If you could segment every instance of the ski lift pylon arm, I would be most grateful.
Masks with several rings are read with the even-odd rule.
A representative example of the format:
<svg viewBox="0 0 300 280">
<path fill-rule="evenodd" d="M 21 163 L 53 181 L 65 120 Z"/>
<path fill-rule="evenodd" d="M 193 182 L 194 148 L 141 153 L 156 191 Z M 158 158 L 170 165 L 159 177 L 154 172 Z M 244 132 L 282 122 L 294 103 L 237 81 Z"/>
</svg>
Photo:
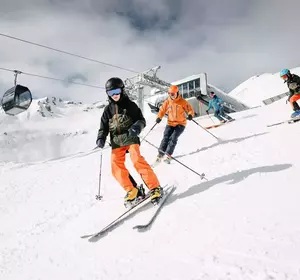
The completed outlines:
<svg viewBox="0 0 300 280">
<path fill-rule="evenodd" d="M 15 87 L 17 84 L 17 76 L 20 74 L 22 74 L 22 72 L 18 70 L 14 70 L 15 75 L 14 73 L 15 77 L 14 82 Z"/>
</svg>

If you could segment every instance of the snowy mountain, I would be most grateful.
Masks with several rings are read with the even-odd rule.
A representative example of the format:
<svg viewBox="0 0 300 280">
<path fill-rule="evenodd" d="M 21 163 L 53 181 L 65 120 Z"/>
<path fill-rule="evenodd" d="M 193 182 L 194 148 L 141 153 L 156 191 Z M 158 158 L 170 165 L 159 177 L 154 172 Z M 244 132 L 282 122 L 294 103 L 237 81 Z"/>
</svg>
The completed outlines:
<svg viewBox="0 0 300 280">
<path fill-rule="evenodd" d="M 24 119 L 15 120 L 1 125 L 0 169 L 0 220 L 0 279 L 10 280 L 97 279 L 147 280 L 186 279 L 221 280 L 284 279 L 293 280 L 300 279 L 299 200 L 300 192 L 298 176 L 300 151 L 293 144 L 300 132 L 300 122 L 271 127 L 266 126 L 290 117 L 291 109 L 283 99 L 270 105 L 232 114 L 236 121 L 207 132 L 193 122 L 189 122 L 178 143 L 174 156 L 179 162 L 173 161 L 169 166 L 163 163 L 154 169 L 162 185 L 176 185 L 177 189 L 159 215 L 150 230 L 138 233 L 132 227 L 147 220 L 152 210 L 151 205 L 129 217 L 95 244 L 79 238 L 82 234 L 98 231 L 124 211 L 123 203 L 124 191 L 112 177 L 110 163 L 110 149 L 103 150 L 103 165 L 100 173 L 100 150 L 93 150 L 102 110 L 98 105 L 68 104 L 54 106 L 50 103 L 52 116 Z M 148 141 L 158 147 L 166 124 L 165 118 L 147 137 Z M 144 141 L 141 145 L 141 152 L 149 163 L 154 162 L 157 150 Z M 155 115 L 146 111 L 147 125 L 142 135 L 146 134 L 154 123 Z M 196 119 L 200 125 L 212 124 L 216 119 L 206 116 Z M 135 179 L 142 184 L 128 157 L 127 165 Z M 101 177 L 100 193 L 104 197 L 101 202 L 94 197 L 99 191 L 99 173 Z M 207 181 L 201 179 L 185 165 L 198 173 L 205 172 Z M 248 80 L 249 91 L 256 87 Z"/>
<path fill-rule="evenodd" d="M 251 77 L 230 92 L 229 95 L 241 101 L 247 105 L 251 107 L 260 106 L 264 105 L 263 102 L 265 100 L 283 93 L 286 93 L 288 90 L 286 85 L 279 75 L 279 72 L 273 74 L 271 73 L 265 73 L 261 75 L 258 75 Z M 290 69 L 291 73 L 295 74 L 300 75 L 300 67 Z"/>
<path fill-rule="evenodd" d="M 25 112 L 15 116 L 9 116 L 2 113 L 0 117 L 0 161 L 9 162 L 30 162 L 47 160 L 66 156 L 75 153 L 85 151 L 90 149 L 89 145 L 95 145 L 95 127 L 99 126 L 99 121 L 106 102 L 97 102 L 93 104 L 83 104 L 80 102 L 66 101 L 53 97 L 46 97 L 38 100 L 33 100 L 32 104 L 29 109 Z M 83 135 L 87 137 L 82 139 Z M 94 133 L 90 134 L 91 130 Z"/>
</svg>

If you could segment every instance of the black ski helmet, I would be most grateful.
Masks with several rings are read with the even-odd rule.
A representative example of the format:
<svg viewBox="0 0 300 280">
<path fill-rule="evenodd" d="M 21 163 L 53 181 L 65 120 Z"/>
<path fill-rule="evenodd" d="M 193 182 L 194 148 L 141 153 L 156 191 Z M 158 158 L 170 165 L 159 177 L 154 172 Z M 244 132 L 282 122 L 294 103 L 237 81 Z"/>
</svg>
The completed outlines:
<svg viewBox="0 0 300 280">
<path fill-rule="evenodd" d="M 121 78 L 115 77 L 110 78 L 106 83 L 105 86 L 106 91 L 114 89 L 121 88 L 123 91 L 124 87 L 124 83 Z"/>
</svg>

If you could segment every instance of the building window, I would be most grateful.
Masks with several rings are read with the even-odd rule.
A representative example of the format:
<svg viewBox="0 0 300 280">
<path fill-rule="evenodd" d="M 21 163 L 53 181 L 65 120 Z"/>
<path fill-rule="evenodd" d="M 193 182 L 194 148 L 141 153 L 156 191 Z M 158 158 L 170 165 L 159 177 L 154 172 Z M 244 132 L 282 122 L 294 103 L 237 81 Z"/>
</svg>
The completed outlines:
<svg viewBox="0 0 300 280">
<path fill-rule="evenodd" d="M 188 85 L 189 84 L 185 83 L 181 86 L 183 87 L 182 93 L 184 98 L 186 98 L 188 95 Z"/>
<path fill-rule="evenodd" d="M 200 78 L 199 78 L 195 80 L 194 79 L 195 85 L 196 90 L 197 89 L 200 88 Z"/>
<path fill-rule="evenodd" d="M 190 81 L 188 84 L 189 90 L 190 91 L 194 89 L 194 81 Z"/>
<path fill-rule="evenodd" d="M 182 84 L 178 85 L 177 85 L 179 89 L 179 92 L 182 92 Z"/>
</svg>

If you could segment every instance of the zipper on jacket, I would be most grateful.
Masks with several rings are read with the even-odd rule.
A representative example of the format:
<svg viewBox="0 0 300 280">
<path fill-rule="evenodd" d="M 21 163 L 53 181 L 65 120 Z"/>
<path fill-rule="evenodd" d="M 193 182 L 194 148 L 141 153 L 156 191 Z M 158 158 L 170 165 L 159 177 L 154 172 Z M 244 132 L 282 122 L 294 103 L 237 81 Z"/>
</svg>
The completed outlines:
<svg viewBox="0 0 300 280">
<path fill-rule="evenodd" d="M 116 116 L 117 129 L 119 134 L 118 136 L 120 141 L 120 146 L 123 146 L 121 135 L 120 127 L 118 117 L 118 106 L 119 105 L 115 104 L 115 108 Z"/>
</svg>

